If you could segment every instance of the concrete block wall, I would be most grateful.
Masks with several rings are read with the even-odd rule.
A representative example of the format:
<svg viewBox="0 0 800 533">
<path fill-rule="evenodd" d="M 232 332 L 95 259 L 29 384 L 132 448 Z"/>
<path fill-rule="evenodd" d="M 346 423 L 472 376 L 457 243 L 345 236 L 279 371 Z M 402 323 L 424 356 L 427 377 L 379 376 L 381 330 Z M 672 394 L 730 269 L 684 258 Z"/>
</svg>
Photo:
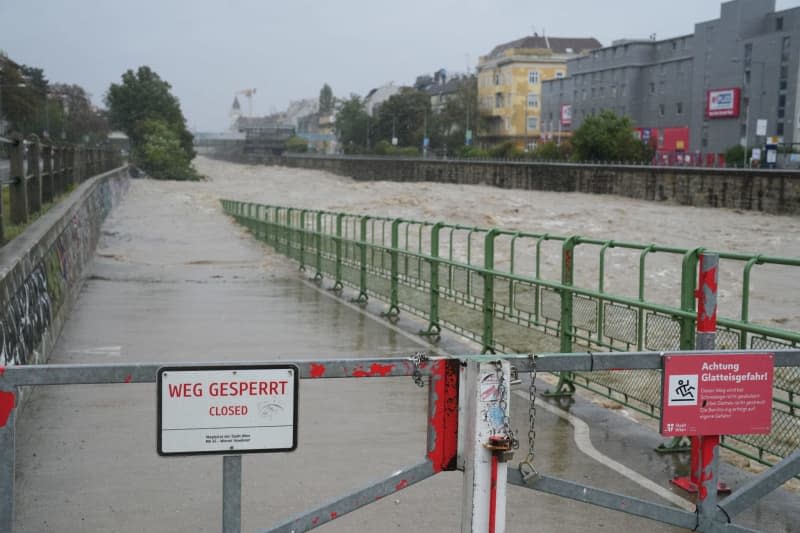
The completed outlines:
<svg viewBox="0 0 800 533">
<path fill-rule="evenodd" d="M 100 234 L 100 225 L 114 205 L 118 203 L 127 190 L 129 181 L 127 167 L 121 167 L 85 181 L 68 196 L 33 223 L 21 234 L 0 249 L 0 357 L 0 371 L 4 366 L 46 363 L 67 315 L 79 292 L 87 267 L 90 263 Z"/>
<path fill-rule="evenodd" d="M 362 157 L 306 157 L 294 155 L 286 157 L 274 158 L 264 162 L 302 168 L 319 169 L 360 180 L 385 180 L 410 182 L 429 181 L 464 184 L 483 184 L 504 188 L 619 195 L 633 198 L 701 207 L 718 207 L 761 211 L 776 214 L 800 214 L 800 172 L 793 170 L 739 169 L 712 169 L 673 167 L 652 167 L 503 162 L 467 161 L 450 161 L 415 159 Z"/>
</svg>

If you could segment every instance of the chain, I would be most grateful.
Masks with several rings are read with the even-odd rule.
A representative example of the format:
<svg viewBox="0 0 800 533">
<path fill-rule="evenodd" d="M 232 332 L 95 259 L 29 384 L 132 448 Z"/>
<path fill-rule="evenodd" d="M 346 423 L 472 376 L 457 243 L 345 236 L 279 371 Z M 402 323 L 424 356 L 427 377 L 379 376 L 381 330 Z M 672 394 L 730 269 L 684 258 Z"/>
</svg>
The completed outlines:
<svg viewBox="0 0 800 533">
<path fill-rule="evenodd" d="M 538 477 L 538 473 L 534 465 L 534 456 L 536 431 L 535 430 L 536 408 L 535 402 L 536 396 L 536 378 L 537 374 L 536 363 L 536 355 L 532 353 L 529 356 L 530 384 L 529 385 L 529 409 L 528 414 L 529 418 L 528 439 L 528 453 L 524 461 L 520 462 L 519 469 L 525 483 L 531 478 Z"/>
<path fill-rule="evenodd" d="M 412 374 L 412 378 L 415 384 L 420 388 L 424 387 L 424 381 L 420 370 L 423 363 L 429 360 L 428 354 L 424 352 L 416 352 L 411 358 L 414 369 Z"/>
<path fill-rule="evenodd" d="M 506 391 L 505 378 L 503 370 L 502 361 L 496 361 L 495 364 L 496 372 L 496 376 L 498 384 L 497 388 L 498 406 L 503 414 L 503 425 L 502 429 L 504 436 L 508 438 L 511 443 L 512 449 L 517 449 L 519 446 L 519 442 L 514 431 L 510 426 L 509 409 L 506 399 Z"/>
</svg>

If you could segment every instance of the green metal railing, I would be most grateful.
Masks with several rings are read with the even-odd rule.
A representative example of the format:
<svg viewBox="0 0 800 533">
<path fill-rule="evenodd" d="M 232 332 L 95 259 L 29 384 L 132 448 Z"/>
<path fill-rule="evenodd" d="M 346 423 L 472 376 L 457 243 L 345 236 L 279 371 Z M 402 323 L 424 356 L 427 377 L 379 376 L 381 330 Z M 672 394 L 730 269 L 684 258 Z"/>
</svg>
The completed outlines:
<svg viewBox="0 0 800 533">
<path fill-rule="evenodd" d="M 693 350 L 696 314 L 695 303 L 699 249 L 693 249 L 477 227 L 285 207 L 223 200 L 223 207 L 258 238 L 314 272 L 314 279 L 331 278 L 336 291 L 348 285 L 357 291 L 356 301 L 366 302 L 371 296 L 389 303 L 385 315 L 390 318 L 405 310 L 427 321 L 422 335 L 438 335 L 444 327 L 481 344 L 484 352 L 574 351 L 579 348 L 594 350 Z M 753 304 L 754 267 L 759 266 L 767 277 L 788 278 L 786 288 L 798 286 L 800 259 L 714 251 L 719 255 L 721 279 L 741 294 L 721 299 L 717 333 L 718 349 L 777 349 L 799 346 L 799 331 L 768 325 L 768 297 L 761 306 Z M 723 445 L 759 462 L 771 464 L 800 446 L 800 367 L 775 369 L 774 432 L 768 436 L 725 437 Z M 660 417 L 661 377 L 657 370 L 625 370 L 593 373 L 563 372 L 552 395 L 569 394 L 577 384 L 653 417 Z M 661 282 L 660 292 L 651 295 Z"/>
</svg>

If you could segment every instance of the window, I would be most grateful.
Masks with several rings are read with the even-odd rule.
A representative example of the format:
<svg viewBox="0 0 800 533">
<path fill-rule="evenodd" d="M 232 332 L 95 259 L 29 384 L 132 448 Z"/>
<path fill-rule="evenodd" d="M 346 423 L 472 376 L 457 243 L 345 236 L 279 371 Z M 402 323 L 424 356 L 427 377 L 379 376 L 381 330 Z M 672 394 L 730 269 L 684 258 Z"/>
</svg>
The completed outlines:
<svg viewBox="0 0 800 533">
<path fill-rule="evenodd" d="M 534 129 L 538 128 L 538 118 L 539 117 L 531 116 L 527 118 L 527 128 L 530 129 Z"/>
<path fill-rule="evenodd" d="M 782 31 L 783 29 L 783 21 L 784 23 L 783 17 L 777 17 L 776 19 L 776 23 L 775 25 L 776 31 Z"/>
<path fill-rule="evenodd" d="M 499 73 L 496 73 L 495 72 L 493 82 L 494 80 L 494 85 L 500 85 L 501 81 L 501 77 Z"/>
<path fill-rule="evenodd" d="M 782 61 L 788 61 L 789 57 L 791 45 L 791 36 L 784 36 L 782 42 L 782 52 L 781 57 Z"/>
<path fill-rule="evenodd" d="M 503 107 L 503 94 L 501 93 L 496 93 L 495 96 L 495 107 L 498 108 Z"/>
<path fill-rule="evenodd" d="M 623 97 L 627 95 L 627 86 L 624 82 L 622 85 L 621 83 L 621 96 L 623 96 Z"/>
<path fill-rule="evenodd" d="M 650 82 L 649 85 L 649 93 L 651 94 L 655 94 L 656 90 L 656 86 L 654 82 Z"/>
<path fill-rule="evenodd" d="M 672 50 L 676 50 L 677 48 L 677 41 L 672 41 L 671 44 Z"/>
<path fill-rule="evenodd" d="M 779 137 L 780 136 L 784 135 L 784 123 L 782 122 L 778 122 L 776 128 L 776 133 Z"/>
<path fill-rule="evenodd" d="M 683 112 L 683 107 L 682 102 L 677 102 L 676 105 L 676 113 L 677 115 L 681 115 Z"/>
<path fill-rule="evenodd" d="M 659 73 L 662 75 L 664 75 L 666 71 L 666 65 L 665 63 L 661 63 L 659 66 Z"/>
<path fill-rule="evenodd" d="M 616 97 L 618 93 L 617 90 L 617 86 L 615 85 L 611 85 L 611 95 L 612 97 Z"/>
<path fill-rule="evenodd" d="M 539 74 L 538 70 L 530 70 L 529 73 L 529 84 L 538 84 L 539 82 Z"/>
<path fill-rule="evenodd" d="M 604 89 L 606 88 L 601 86 L 599 89 L 599 95 L 600 97 L 604 97 Z"/>
<path fill-rule="evenodd" d="M 588 90 L 584 89 L 582 91 L 582 100 L 584 100 L 584 102 L 587 98 L 587 91 Z"/>
<path fill-rule="evenodd" d="M 751 72 L 750 70 L 746 70 L 744 73 L 744 79 L 745 85 L 749 85 L 751 81 Z"/>
<path fill-rule="evenodd" d="M 596 89 L 597 88 L 593 87 L 591 89 L 591 96 L 593 99 L 596 95 Z"/>
<path fill-rule="evenodd" d="M 663 117 L 665 113 L 665 105 L 663 104 L 659 104 L 658 107 L 658 115 L 659 117 Z"/>
<path fill-rule="evenodd" d="M 555 75 L 557 79 L 565 78 L 564 77 L 564 72 L 560 71 L 557 71 Z"/>
<path fill-rule="evenodd" d="M 531 108 L 538 108 L 539 106 L 538 95 L 534 93 L 529 93 L 527 97 L 527 106 Z"/>
<path fill-rule="evenodd" d="M 664 81 L 660 81 L 659 84 L 659 90 L 660 94 L 665 94 L 665 83 Z"/>
</svg>

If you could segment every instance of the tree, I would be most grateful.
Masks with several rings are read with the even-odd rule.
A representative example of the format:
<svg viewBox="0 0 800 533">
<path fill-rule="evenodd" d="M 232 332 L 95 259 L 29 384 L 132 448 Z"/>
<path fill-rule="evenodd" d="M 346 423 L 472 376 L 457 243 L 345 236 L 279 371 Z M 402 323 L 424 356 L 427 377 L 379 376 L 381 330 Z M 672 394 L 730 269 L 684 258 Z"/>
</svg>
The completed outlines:
<svg viewBox="0 0 800 533">
<path fill-rule="evenodd" d="M 326 83 L 325 83 L 320 91 L 319 98 L 319 104 L 318 109 L 320 114 L 326 115 L 331 113 L 334 109 L 334 105 L 335 101 L 331 87 Z"/>
<path fill-rule="evenodd" d="M 111 84 L 105 100 L 109 110 L 109 118 L 111 125 L 125 132 L 132 142 L 134 161 L 156 177 L 170 179 L 191 179 L 199 177 L 190 166 L 190 161 L 194 158 L 193 137 L 188 130 L 178 99 L 170 92 L 171 86 L 147 66 L 141 66 L 136 72 L 129 70 L 123 74 L 121 84 Z"/>
<path fill-rule="evenodd" d="M 63 138 L 70 142 L 85 142 L 96 143 L 105 139 L 110 130 L 110 126 L 104 113 L 94 108 L 85 89 L 79 85 L 53 84 L 50 89 L 51 117 L 51 136 L 58 138 L 63 132 Z"/>
<path fill-rule="evenodd" d="M 177 98 L 170 93 L 171 85 L 147 66 L 140 66 L 136 72 L 129 70 L 123 74 L 121 84 L 111 84 L 105 100 L 109 110 L 109 119 L 112 126 L 126 133 L 134 146 L 141 142 L 139 123 L 148 120 L 154 120 L 162 122 L 172 129 L 179 140 L 180 146 L 190 161 L 195 155 L 193 144 L 193 137 L 186 127 L 186 123 Z"/>
<path fill-rule="evenodd" d="M 182 148 L 180 139 L 172 127 L 163 121 L 155 119 L 149 119 L 137 122 L 136 137 L 140 140 L 134 146 L 132 155 L 135 162 L 150 175 L 163 179 L 187 180 L 199 179 L 197 175 L 190 165 L 190 160 Z"/>
<path fill-rule="evenodd" d="M 348 147 L 357 147 L 361 148 L 366 147 L 369 143 L 369 134 L 370 118 L 366 110 L 363 100 L 357 95 L 351 94 L 350 98 L 342 103 L 336 114 L 335 125 L 335 130 L 340 143 L 348 150 Z"/>
<path fill-rule="evenodd" d="M 576 159 L 586 161 L 641 161 L 648 160 L 648 150 L 644 143 L 634 137 L 632 125 L 628 117 L 621 117 L 610 111 L 604 111 L 598 115 L 588 117 L 574 133 L 572 139 Z"/>
<path fill-rule="evenodd" d="M 429 95 L 414 89 L 407 88 L 394 95 L 378 106 L 374 139 L 391 141 L 393 136 L 397 137 L 399 146 L 421 147 L 426 128 L 429 136 L 439 129 L 434 122 Z"/>
</svg>

